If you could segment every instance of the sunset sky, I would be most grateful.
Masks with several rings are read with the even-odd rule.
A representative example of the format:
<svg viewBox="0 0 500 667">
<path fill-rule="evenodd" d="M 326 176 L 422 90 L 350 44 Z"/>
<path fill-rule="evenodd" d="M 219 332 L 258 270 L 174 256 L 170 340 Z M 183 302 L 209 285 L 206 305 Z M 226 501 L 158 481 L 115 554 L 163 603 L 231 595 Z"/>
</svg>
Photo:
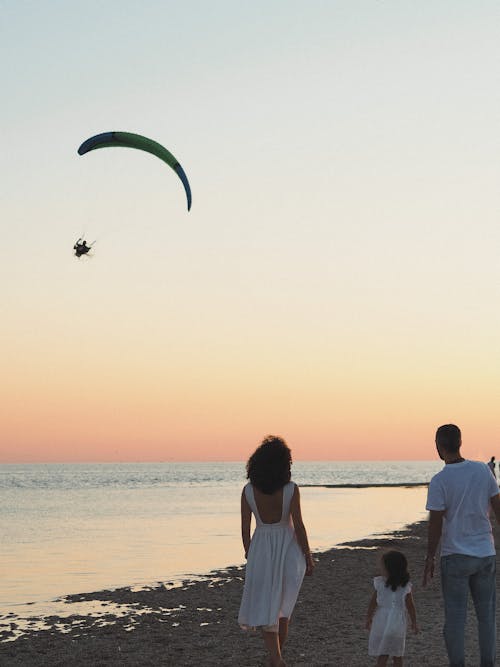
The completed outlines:
<svg viewBox="0 0 500 667">
<path fill-rule="evenodd" d="M 18 2 L 0 1 L 2 81 L 0 179 L 2 234 L 0 360 L 0 462 L 244 460 L 266 433 L 279 433 L 287 439 L 296 459 L 434 459 L 433 436 L 439 423 L 456 422 L 463 428 L 464 454 L 474 459 L 500 455 L 500 96 L 500 49 L 497 2 L 380 0 L 152 1 Z M 181 182 L 167 166 L 144 152 L 115 148 L 77 156 L 78 145 L 91 135 L 110 130 L 138 132 L 162 142 L 179 159 L 191 183 L 194 204 L 188 214 Z M 95 243 L 93 258 L 75 259 L 71 246 L 80 235 Z"/>
</svg>

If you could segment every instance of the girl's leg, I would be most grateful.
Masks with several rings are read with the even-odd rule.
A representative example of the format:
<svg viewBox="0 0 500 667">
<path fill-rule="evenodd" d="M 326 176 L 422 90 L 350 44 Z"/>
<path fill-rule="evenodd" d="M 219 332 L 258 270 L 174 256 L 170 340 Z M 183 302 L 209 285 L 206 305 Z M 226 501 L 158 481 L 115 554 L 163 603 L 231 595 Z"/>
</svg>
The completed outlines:
<svg viewBox="0 0 500 667">
<path fill-rule="evenodd" d="M 289 623 L 289 619 L 283 617 L 279 619 L 279 639 L 280 649 L 283 650 L 283 647 L 287 639 Z"/>
<path fill-rule="evenodd" d="M 389 655 L 379 655 L 376 663 L 376 667 L 386 667 L 388 661 Z"/>
<path fill-rule="evenodd" d="M 397 656 L 393 656 L 393 663 L 394 667 L 403 667 L 403 658 L 402 656 L 398 657 Z"/>
<path fill-rule="evenodd" d="M 285 664 L 281 657 L 281 653 L 279 641 L 279 636 L 278 632 L 272 632 L 263 630 L 263 636 L 265 645 L 270 655 L 270 663 L 272 667 L 283 667 Z"/>
</svg>

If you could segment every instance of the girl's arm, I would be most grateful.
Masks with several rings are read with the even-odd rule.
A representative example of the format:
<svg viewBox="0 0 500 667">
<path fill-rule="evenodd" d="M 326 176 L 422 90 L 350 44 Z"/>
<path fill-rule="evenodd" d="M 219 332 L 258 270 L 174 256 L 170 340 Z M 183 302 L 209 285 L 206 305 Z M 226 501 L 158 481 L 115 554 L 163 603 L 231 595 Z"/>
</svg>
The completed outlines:
<svg viewBox="0 0 500 667">
<path fill-rule="evenodd" d="M 368 631 L 372 627 L 373 615 L 377 607 L 377 591 L 373 591 L 373 595 L 371 596 L 370 601 L 368 605 L 368 609 L 366 613 L 366 624 L 365 626 Z"/>
<path fill-rule="evenodd" d="M 378 592 L 374 591 L 370 600 L 367 611 L 366 622 L 365 626 L 367 630 L 370 630 L 374 614 L 377 607 L 377 593 Z"/>
<path fill-rule="evenodd" d="M 306 574 L 311 575 L 314 568 L 314 564 L 310 550 L 305 526 L 304 526 L 301 513 L 299 488 L 295 484 L 295 487 L 291 502 L 290 508 L 297 540 L 305 557 L 306 563 Z"/>
<path fill-rule="evenodd" d="M 250 543 L 251 509 L 246 498 L 245 493 L 245 489 L 243 489 L 241 497 L 241 532 L 243 545 L 245 553 L 245 558 L 247 558 L 248 551 Z"/>
<path fill-rule="evenodd" d="M 420 631 L 417 624 L 415 604 L 414 603 L 413 596 L 410 591 L 405 598 L 405 602 L 406 606 L 410 619 L 413 632 L 416 634 Z"/>
</svg>

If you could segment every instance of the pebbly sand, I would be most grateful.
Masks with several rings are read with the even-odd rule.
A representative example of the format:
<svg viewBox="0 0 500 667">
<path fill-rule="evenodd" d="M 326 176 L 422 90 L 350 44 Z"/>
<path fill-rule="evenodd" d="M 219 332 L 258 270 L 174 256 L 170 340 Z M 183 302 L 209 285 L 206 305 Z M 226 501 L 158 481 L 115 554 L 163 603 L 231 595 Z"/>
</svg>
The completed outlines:
<svg viewBox="0 0 500 667">
<path fill-rule="evenodd" d="M 236 623 L 245 570 L 237 567 L 211 573 L 200 581 L 186 581 L 179 587 L 162 586 L 138 591 L 126 588 L 65 597 L 71 614 L 71 605 L 80 601 L 91 601 L 103 610 L 100 615 L 72 615 L 67 618 L 51 617 L 43 619 L 46 629 L 29 631 L 11 642 L 16 625 L 14 617 L 0 620 L 0 663 L 1 667 L 16 666 L 101 666 L 214 665 L 263 666 L 267 664 L 262 640 L 259 634 L 242 632 Z M 372 665 L 375 661 L 367 656 L 367 633 L 364 627 L 366 609 L 372 590 L 371 578 L 376 575 L 377 555 L 383 548 L 398 548 L 404 551 L 409 561 L 420 630 L 420 635 L 408 634 L 405 665 L 443 667 L 448 664 L 441 633 L 443 620 L 439 574 L 427 589 L 422 589 L 421 579 L 426 546 L 426 522 L 418 522 L 390 535 L 346 544 L 341 547 L 315 554 L 316 568 L 314 575 L 305 579 L 293 617 L 284 656 L 289 667 L 323 666 L 330 665 L 351 666 Z M 478 665 L 475 617 L 471 606 L 466 637 L 466 664 Z M 124 616 L 115 616 L 113 603 L 130 606 Z M 498 546 L 500 532 L 495 526 L 495 538 Z"/>
</svg>

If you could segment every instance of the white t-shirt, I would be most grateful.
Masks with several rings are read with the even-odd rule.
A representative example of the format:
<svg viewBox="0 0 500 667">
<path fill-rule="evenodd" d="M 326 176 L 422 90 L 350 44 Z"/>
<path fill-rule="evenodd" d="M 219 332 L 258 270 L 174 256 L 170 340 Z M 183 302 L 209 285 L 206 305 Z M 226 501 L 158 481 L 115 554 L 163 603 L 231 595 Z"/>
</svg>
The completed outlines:
<svg viewBox="0 0 500 667">
<path fill-rule="evenodd" d="M 429 486 L 426 509 L 441 511 L 445 510 L 442 533 L 441 556 L 452 554 L 460 554 L 481 557 L 496 555 L 489 514 L 490 498 L 499 493 L 499 487 L 488 466 L 481 462 L 466 460 L 460 463 L 448 464 L 432 478 Z"/>
</svg>

